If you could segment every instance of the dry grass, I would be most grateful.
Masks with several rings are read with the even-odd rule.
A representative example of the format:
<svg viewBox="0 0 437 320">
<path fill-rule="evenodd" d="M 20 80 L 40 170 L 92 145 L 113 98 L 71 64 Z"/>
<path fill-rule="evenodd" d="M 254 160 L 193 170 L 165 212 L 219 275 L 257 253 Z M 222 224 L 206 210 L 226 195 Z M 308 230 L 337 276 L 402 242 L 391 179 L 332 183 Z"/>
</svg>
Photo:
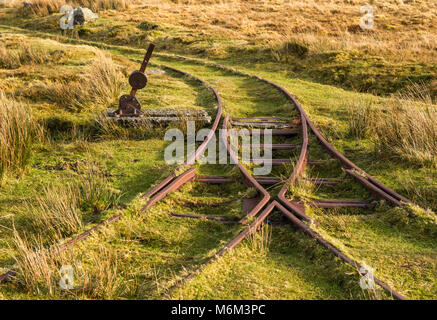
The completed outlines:
<svg viewBox="0 0 437 320">
<path fill-rule="evenodd" d="M 62 80 L 41 82 L 34 87 L 40 96 L 69 110 L 75 111 L 79 111 L 92 105 L 102 108 L 106 107 L 116 99 L 117 99 L 121 91 L 122 84 L 125 80 L 118 65 L 116 65 L 110 57 L 99 50 L 95 50 L 95 57 L 89 67 L 85 69 L 77 81 L 68 81 Z M 31 92 L 32 96 L 36 92 Z"/>
<path fill-rule="evenodd" d="M 59 13 L 60 9 L 63 5 L 68 4 L 74 7 L 77 6 L 86 7 L 90 9 L 94 12 L 111 9 L 119 10 L 129 8 L 129 1 L 125 0 L 75 0 L 71 1 L 59 0 L 34 0 L 31 5 L 23 6 L 22 1 L 15 1 L 15 5 L 18 9 L 19 15 L 24 16 L 29 16 L 33 15 L 38 16 L 46 16 L 55 13 Z"/>
<path fill-rule="evenodd" d="M 79 257 L 75 256 L 74 251 L 60 251 L 58 247 L 45 248 L 42 243 L 38 238 L 31 240 L 21 236 L 14 229 L 14 244 L 15 250 L 14 259 L 16 263 L 15 268 L 17 273 L 16 278 L 20 284 L 24 286 L 27 290 L 36 294 L 42 294 L 50 296 L 58 296 L 62 293 L 71 295 L 77 298 L 112 299 L 119 296 L 126 289 L 122 284 L 120 280 L 118 268 L 118 257 L 116 252 L 106 248 L 99 244 L 96 249 L 87 251 Z M 62 266 L 68 266 L 72 268 L 73 272 L 73 289 L 69 290 L 62 290 L 60 287 L 61 276 L 60 271 Z"/>
<path fill-rule="evenodd" d="M 98 249 L 89 254 L 88 257 L 91 266 L 93 267 L 92 272 L 85 273 L 83 276 L 84 280 L 82 290 L 88 296 L 94 299 L 114 299 L 120 296 L 126 288 L 126 283 L 123 283 L 119 273 L 118 263 L 119 259 L 116 251 L 107 248 L 102 245 L 98 247 Z"/>
<path fill-rule="evenodd" d="M 216 34 L 231 40 L 239 40 L 242 46 L 253 44 L 273 44 L 277 47 L 290 42 L 306 43 L 312 53 L 324 53 L 333 50 L 358 50 L 400 61 L 411 59 L 435 63 L 435 50 L 437 46 L 437 2 L 428 0 L 405 1 L 393 0 L 373 3 L 375 19 L 374 30 L 363 32 L 359 27 L 361 15 L 360 8 L 366 3 L 356 0 L 324 0 L 320 1 L 262 0 L 245 1 L 241 0 L 230 1 L 178 0 L 167 1 L 157 0 L 137 0 L 136 3 L 143 8 L 147 4 L 147 19 L 156 22 L 178 21 L 178 25 L 204 33 Z M 144 20 L 144 14 L 139 9 L 128 17 L 139 21 Z"/>
<path fill-rule="evenodd" d="M 0 44 L 0 68 L 12 69 L 17 68 L 23 65 L 30 64 L 43 64 L 53 60 L 53 58 L 48 51 L 36 48 L 32 46 L 25 42 L 20 42 L 13 47 L 15 48 L 7 47 L 4 43 Z"/>
<path fill-rule="evenodd" d="M 374 101 L 371 99 L 361 98 L 363 99 L 357 99 L 352 102 L 347 104 L 348 119 L 348 132 L 349 136 L 355 137 L 359 139 L 362 139 L 366 137 L 370 134 L 370 130 L 373 123 L 374 105 Z"/>
<path fill-rule="evenodd" d="M 437 105 L 433 102 L 428 86 L 420 85 L 415 84 L 408 89 L 400 93 L 394 95 L 389 99 L 380 107 L 373 106 L 371 101 L 365 100 L 355 102 L 350 106 L 349 113 L 349 133 L 359 138 L 368 137 L 374 140 L 376 150 L 380 153 L 405 160 L 433 167 L 437 167 Z"/>
<path fill-rule="evenodd" d="M 70 184 L 63 187 L 53 186 L 44 188 L 43 195 L 37 196 L 34 202 L 26 204 L 29 219 L 33 227 L 39 232 L 45 234 L 47 238 L 54 240 L 63 238 L 79 231 L 83 226 L 81 214 L 79 207 L 79 203 L 78 192 Z"/>
<path fill-rule="evenodd" d="M 258 253 L 265 254 L 268 252 L 272 236 L 272 227 L 268 224 L 264 224 L 257 230 L 253 230 L 249 235 L 247 239 L 249 247 L 253 250 Z"/>
<path fill-rule="evenodd" d="M 429 94 L 422 92 L 420 88 L 416 86 L 408 92 L 393 97 L 386 106 L 384 112 L 377 113 L 375 122 L 376 146 L 378 150 L 383 153 L 392 153 L 406 160 L 412 161 L 416 161 L 422 164 L 428 164 L 435 167 L 437 166 L 437 105 L 433 104 Z"/>
<path fill-rule="evenodd" d="M 7 98 L 3 92 L 0 92 L 0 179 L 7 173 L 17 174 L 22 173 L 26 166 L 31 155 L 32 145 L 35 140 L 42 137 L 42 128 L 37 124 L 29 110 L 22 104 L 14 100 Z"/>
<path fill-rule="evenodd" d="M 28 220 L 36 233 L 44 233 L 46 238 L 51 241 L 59 240 L 77 233 L 84 227 L 83 214 L 91 213 L 95 216 L 119 203 L 120 191 L 111 188 L 108 180 L 100 169 L 92 163 L 87 162 L 83 165 L 80 165 L 78 169 L 81 174 L 77 180 L 62 186 L 56 185 L 51 185 L 44 188 L 42 194 L 37 196 L 32 201 L 28 201 L 25 205 Z"/>
<path fill-rule="evenodd" d="M 14 230 L 13 238 L 15 250 L 14 259 L 16 263 L 16 269 L 18 281 L 28 290 L 36 294 L 45 293 L 51 295 L 55 293 L 58 285 L 57 282 L 59 281 L 58 270 L 62 264 L 63 256 L 57 256 L 56 253 L 57 249 L 45 249 L 42 242 L 38 240 L 34 240 L 33 243 L 26 238 L 20 236 L 18 232 Z"/>
<path fill-rule="evenodd" d="M 87 54 L 95 57 L 87 61 L 86 66 L 69 70 L 68 77 L 64 75 L 57 79 L 52 77 L 48 78 L 44 76 L 38 78 L 44 79 L 35 81 L 34 84 L 16 92 L 16 94 L 33 100 L 42 98 L 72 111 L 78 111 L 91 105 L 103 108 L 117 99 L 121 91 L 121 87 L 125 79 L 121 72 L 121 67 L 112 60 L 111 56 L 95 48 L 86 47 Z M 52 45 L 57 43 L 48 41 L 41 42 L 29 41 L 26 37 L 12 41 L 0 44 L 0 68 L 13 69 L 24 67 L 19 70 L 22 74 L 30 75 L 36 70 L 43 69 L 46 64 L 53 63 L 59 65 L 66 64 L 75 52 L 67 47 L 60 49 L 54 49 Z"/>
</svg>

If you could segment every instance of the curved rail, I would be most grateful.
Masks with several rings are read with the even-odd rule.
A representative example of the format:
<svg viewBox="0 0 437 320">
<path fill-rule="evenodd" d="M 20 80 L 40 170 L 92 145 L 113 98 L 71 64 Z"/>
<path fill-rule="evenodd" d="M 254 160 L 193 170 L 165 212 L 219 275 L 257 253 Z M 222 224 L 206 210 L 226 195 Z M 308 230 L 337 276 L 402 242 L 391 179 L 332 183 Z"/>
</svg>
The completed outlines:
<svg viewBox="0 0 437 320">
<path fill-rule="evenodd" d="M 339 152 L 324 138 L 310 120 L 295 98 L 282 87 L 265 79 L 225 66 L 196 59 L 164 54 L 158 55 L 165 56 L 211 65 L 219 68 L 259 79 L 279 89 L 296 106 L 300 113 L 303 139 L 300 156 L 291 175 L 279 192 L 278 197 L 281 203 L 273 201 L 265 208 L 255 221 L 213 257 L 200 267 L 198 271 L 204 266 L 234 247 L 246 237 L 251 231 L 255 230 L 260 226 L 271 211 L 276 208 L 286 215 L 294 224 L 327 248 L 343 260 L 355 267 L 359 266 L 355 261 L 349 258 L 300 220 L 312 221 L 304 212 L 298 204 L 286 199 L 285 195 L 289 186 L 294 184 L 296 180 L 302 173 L 308 161 L 308 126 L 328 152 L 340 161 L 346 168 L 346 172 L 352 176 L 374 194 L 397 206 L 411 201 L 403 197 L 368 174 Z M 195 170 L 190 169 L 178 176 L 174 173 L 150 190 L 143 196 L 147 198 L 151 197 L 147 208 L 157 202 L 170 192 L 175 190 L 182 184 L 192 179 L 192 175 Z M 256 207 L 257 210 L 252 210 L 247 214 L 252 217 L 258 213 L 270 198 L 267 192 L 249 173 L 241 164 L 239 166 L 248 185 L 256 188 L 262 196 L 261 200 L 263 204 Z M 123 216 L 119 214 L 108 219 L 69 241 L 60 247 L 62 250 L 87 237 L 94 231 L 106 224 L 117 220 Z M 206 139 L 211 138 L 220 120 L 222 110 L 220 97 L 215 89 L 200 79 L 193 77 L 201 82 L 213 91 L 219 104 L 219 110 L 210 133 Z M 187 160 L 184 165 L 192 164 L 205 149 L 208 144 L 204 142 Z M 399 299 L 406 298 L 394 291 L 380 280 L 375 278 L 378 284 Z M 0 283 L 14 275 L 14 271 L 10 271 L 0 277 Z M 170 67 L 162 66 L 163 67 L 185 75 L 192 76 L 184 72 Z M 194 277 L 194 273 L 182 281 L 184 282 Z M 116 47 L 102 44 L 105 48 Z M 229 154 L 234 158 L 236 154 Z M 227 116 L 225 124 L 229 121 Z"/>
<path fill-rule="evenodd" d="M 261 209 L 270 201 L 270 197 L 268 193 L 256 180 L 239 161 L 237 156 L 229 145 L 228 136 L 229 115 L 226 116 L 223 125 L 224 133 L 223 138 L 229 154 L 239 168 L 249 186 L 255 187 L 262 196 L 260 200 L 252 211 L 239 222 L 246 221 L 247 218 L 255 215 L 261 210 L 262 211 L 256 220 L 241 232 L 222 249 L 199 267 L 192 273 L 166 291 L 160 298 L 165 298 L 173 291 L 179 288 L 188 281 L 192 279 L 203 270 L 203 268 L 210 264 L 240 243 L 252 232 L 256 231 L 259 226 L 263 223 L 271 212 L 276 209 L 285 215 L 294 225 L 313 238 L 336 256 L 356 269 L 361 276 L 366 275 L 361 270 L 361 265 L 356 261 L 350 258 L 339 249 L 324 238 L 301 220 L 307 221 L 311 223 L 316 222 L 306 215 L 303 207 L 297 203 L 286 198 L 285 196 L 289 186 L 294 184 L 296 180 L 303 172 L 308 161 L 308 144 L 309 140 L 308 135 L 308 126 L 327 150 L 345 165 L 349 168 L 362 171 L 359 167 L 354 164 L 327 142 L 311 122 L 303 109 L 296 99 L 284 88 L 272 82 L 257 76 L 252 76 L 258 79 L 273 86 L 283 93 L 289 101 L 291 101 L 299 111 L 301 122 L 302 143 L 299 158 L 294 168 L 292 173 L 281 189 L 277 197 L 279 201 L 273 200 L 263 210 Z M 399 203 L 391 202 L 395 205 L 400 205 L 402 201 L 408 201 L 389 188 L 377 182 L 375 187 L 372 188 L 373 192 L 380 196 L 386 192 L 393 198 L 400 199 Z M 406 300 L 406 297 L 394 290 L 389 285 L 374 276 L 374 281 L 382 288 L 394 297 L 401 300 Z M 370 181 L 377 181 L 366 174 Z M 377 187 L 382 190 L 376 190 Z"/>
<path fill-rule="evenodd" d="M 237 165 L 243 175 L 246 186 L 255 188 L 258 192 L 259 198 L 256 205 L 240 220 L 240 223 L 244 223 L 251 217 L 255 216 L 264 206 L 270 199 L 269 193 L 263 188 L 240 162 L 237 155 L 233 151 L 230 145 L 228 138 L 228 129 L 229 115 L 226 115 L 223 124 L 223 132 L 222 139 L 227 149 L 228 154 Z"/>
<path fill-rule="evenodd" d="M 151 197 L 147 204 L 141 209 L 144 211 L 163 198 L 169 193 L 176 190 L 185 183 L 193 179 L 196 169 L 192 167 L 177 177 L 175 173 L 173 173 L 153 188 L 146 193 L 143 197 L 147 198 Z M 204 141 L 187 160 L 184 165 L 188 166 L 190 162 L 194 162 L 203 152 L 216 131 L 222 115 L 222 101 L 216 89 L 201 79 L 183 71 L 170 67 L 162 65 L 162 67 L 192 78 L 201 83 L 213 91 L 215 97 L 218 105 L 217 112 L 212 128 Z M 80 241 L 84 240 L 94 232 L 98 230 L 105 225 L 112 223 L 122 218 L 123 214 L 117 214 L 107 219 L 59 246 L 58 253 L 61 252 Z M 0 283 L 6 281 L 12 277 L 15 276 L 16 272 L 12 270 L 0 276 Z"/>
<path fill-rule="evenodd" d="M 177 178 L 175 173 L 173 173 L 156 186 L 147 192 L 143 197 L 146 198 L 150 198 L 147 204 L 141 208 L 142 212 L 146 210 L 162 199 L 168 194 L 178 189 L 187 182 L 195 178 L 196 167 L 191 169 L 186 171 Z M 216 89 L 201 79 L 178 69 L 166 66 L 160 66 L 163 68 L 171 70 L 192 78 L 200 82 L 205 86 L 212 90 L 217 102 L 217 113 L 211 129 L 205 139 L 195 151 L 195 152 L 188 157 L 183 166 L 188 166 L 193 164 L 205 150 L 208 144 L 211 140 L 218 127 L 222 114 L 222 101 Z"/>
</svg>

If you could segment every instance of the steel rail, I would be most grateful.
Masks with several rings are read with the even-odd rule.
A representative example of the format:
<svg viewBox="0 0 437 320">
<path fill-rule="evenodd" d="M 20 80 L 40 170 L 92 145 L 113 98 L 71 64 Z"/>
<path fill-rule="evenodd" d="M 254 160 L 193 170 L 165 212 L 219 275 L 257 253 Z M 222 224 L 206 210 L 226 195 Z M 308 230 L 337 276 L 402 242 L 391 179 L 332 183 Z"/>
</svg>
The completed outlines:
<svg viewBox="0 0 437 320">
<path fill-rule="evenodd" d="M 342 162 L 344 166 L 350 170 L 349 174 L 356 178 L 361 183 L 372 192 L 379 193 L 382 198 L 389 196 L 393 199 L 386 199 L 394 205 L 402 205 L 406 202 L 411 202 L 403 197 L 368 174 L 339 152 L 323 137 L 301 108 L 300 116 L 305 118 L 305 121 L 302 121 L 302 126 L 309 126 L 312 131 L 316 136 L 320 143 L 327 149 L 329 153 Z M 221 65 L 203 61 L 196 59 L 164 54 L 157 55 L 191 61 L 197 63 L 209 65 L 236 73 L 242 74 L 246 76 L 257 78 L 274 86 L 284 92 L 287 97 L 291 96 L 297 107 L 296 100 L 284 89 L 278 85 L 257 76 L 228 67 Z M 298 162 L 298 168 L 294 170 L 288 181 L 288 186 L 295 181 L 297 177 L 301 174 L 305 167 L 307 161 L 308 149 L 303 154 L 302 149 Z M 309 228 L 306 224 L 301 222 L 298 218 L 306 220 L 297 211 L 292 208 L 299 206 L 285 198 L 285 191 L 283 199 L 278 198 L 284 205 L 288 207 L 298 216 L 294 222 L 303 229 Z M 147 197 L 151 196 L 165 187 L 171 180 L 175 178 L 174 174 L 168 177 L 144 195 Z M 0 282 L 2 282 L 12 272 L 9 272 L 0 277 Z M 107 48 L 116 47 L 101 44 L 101 46 Z M 271 203 L 268 207 L 270 211 L 274 208 Z M 401 295 L 396 295 L 399 299 L 406 298 Z M 275 206 L 282 211 L 278 202 Z M 313 237 L 314 233 L 306 232 Z M 358 175 L 354 170 L 358 171 Z M 385 195 L 381 194 L 385 191 Z M 258 218 L 255 222 L 259 222 Z M 366 177 L 364 179 L 362 175 Z"/>
<path fill-rule="evenodd" d="M 244 178 L 243 182 L 244 182 L 246 186 L 256 188 L 259 198 L 256 204 L 239 222 L 244 223 L 251 217 L 255 216 L 270 199 L 270 195 L 260 184 L 248 171 L 240 162 L 237 155 L 233 151 L 228 139 L 228 135 L 229 115 L 226 116 L 223 122 L 223 129 L 222 140 L 226 147 L 228 153 L 231 158 L 238 167 Z"/>
<path fill-rule="evenodd" d="M 148 202 L 140 211 L 145 211 L 151 206 L 159 201 L 169 193 L 178 189 L 184 184 L 194 178 L 196 169 L 194 167 L 194 172 L 185 171 L 181 176 L 186 176 L 188 179 L 175 179 L 177 174 L 173 173 L 156 186 L 147 192 L 144 196 L 146 198 L 150 198 Z M 201 83 L 212 91 L 217 101 L 217 114 L 212 126 L 206 138 L 196 150 L 187 159 L 182 166 L 188 166 L 193 164 L 205 150 L 208 144 L 211 140 L 218 127 L 222 114 L 222 101 L 216 89 L 206 82 L 201 79 L 183 71 L 167 66 L 161 66 L 161 67 L 193 78 Z"/>
<path fill-rule="evenodd" d="M 281 189 L 277 197 L 278 201 L 274 200 L 268 204 L 256 220 L 233 239 L 227 245 L 198 268 L 192 273 L 167 290 L 160 298 L 168 297 L 171 292 L 179 288 L 188 281 L 192 279 L 211 263 L 241 242 L 251 232 L 257 229 L 275 208 L 282 212 L 294 225 L 316 240 L 336 256 L 355 268 L 362 276 L 366 275 L 360 272 L 361 265 L 357 262 L 349 257 L 302 221 L 303 220 L 313 223 L 317 223 L 314 220 L 306 215 L 304 206 L 300 203 L 296 201 L 291 201 L 285 197 L 288 188 L 295 183 L 297 178 L 302 174 L 308 162 L 308 149 L 309 141 L 307 124 L 311 124 L 310 128 L 317 136 L 323 138 L 318 131 L 314 132 L 313 126 L 307 117 L 303 109 L 296 99 L 284 88 L 274 83 L 255 75 L 254 77 L 275 87 L 283 93 L 295 106 L 299 110 L 301 121 L 302 143 L 299 158 L 289 178 Z M 268 193 L 238 160 L 238 156 L 234 153 L 229 143 L 227 130 L 229 125 L 229 116 L 227 115 L 223 123 L 224 135 L 222 135 L 229 154 L 240 169 L 244 177 L 250 184 L 256 188 L 259 194 L 263 194 L 262 200 L 258 202 L 255 208 L 257 213 L 269 202 L 270 198 Z M 401 300 L 406 300 L 406 297 L 392 289 L 390 286 L 378 278 L 374 277 L 375 282 L 394 297 Z M 323 141 L 319 139 L 328 151 L 335 150 L 334 155 L 338 154 L 338 158 L 349 164 L 354 166 L 353 169 L 360 169 L 344 156 L 332 147 L 328 148 Z M 385 192 L 374 187 L 373 189 L 375 193 L 380 194 Z M 256 215 L 251 212 L 239 222 L 244 221 L 250 216 Z M 326 204 L 332 204 L 336 200 L 326 200 Z M 358 200 L 350 200 L 348 203 L 357 204 Z M 384 190 L 390 190 L 387 186 Z"/>
<path fill-rule="evenodd" d="M 234 248 L 246 238 L 250 234 L 258 229 L 264 222 L 271 212 L 275 209 L 279 210 L 283 214 L 291 221 L 294 226 L 300 229 L 309 236 L 315 239 L 319 244 L 323 246 L 336 256 L 356 269 L 361 276 L 365 276 L 366 273 L 361 272 L 361 265 L 357 262 L 346 255 L 340 250 L 303 222 L 294 214 L 277 201 L 273 199 L 264 209 L 251 224 L 242 231 L 218 252 L 201 265 L 194 271 L 171 287 L 162 294 L 160 298 L 161 300 L 167 297 L 175 290 L 181 288 L 184 284 L 193 279 L 207 266 L 211 264 L 230 250 Z M 374 277 L 375 283 L 388 292 L 392 296 L 400 300 L 407 300 L 407 298 L 393 289 L 383 281 L 376 277 Z"/>
</svg>

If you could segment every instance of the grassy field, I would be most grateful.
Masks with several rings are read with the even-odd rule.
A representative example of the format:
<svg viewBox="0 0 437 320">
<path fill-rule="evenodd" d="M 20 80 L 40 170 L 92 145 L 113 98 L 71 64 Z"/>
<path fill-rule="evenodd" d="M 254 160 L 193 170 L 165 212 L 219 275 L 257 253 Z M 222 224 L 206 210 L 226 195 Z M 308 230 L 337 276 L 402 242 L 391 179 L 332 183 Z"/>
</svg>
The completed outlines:
<svg viewBox="0 0 437 320">
<path fill-rule="evenodd" d="M 204 263 L 242 230 L 243 226 L 224 225 L 211 221 L 177 219 L 169 213 L 205 214 L 233 219 L 242 218 L 242 199 L 252 192 L 239 182 L 222 186 L 209 186 L 192 181 L 144 213 L 138 211 L 147 201 L 140 196 L 176 168 L 164 162 L 164 129 L 139 128 L 129 129 L 106 126 L 102 113 L 108 108 L 117 108 L 118 96 L 129 91 L 127 76 L 138 67 L 150 40 L 157 44 L 149 72 L 149 85 L 137 95 L 145 108 L 206 110 L 214 117 L 217 108 L 212 92 L 194 80 L 158 67 L 162 64 L 184 70 L 212 84 L 222 96 L 224 113 L 235 117 L 273 115 L 295 119 L 296 109 L 274 88 L 246 75 L 215 66 L 211 62 L 263 77 L 281 85 L 294 94 L 312 120 L 334 146 L 364 170 L 418 205 L 410 208 L 418 217 L 408 219 L 406 210 L 378 202 L 373 209 L 307 209 L 308 214 L 320 223 L 313 228 L 351 257 L 374 268 L 376 276 L 410 299 L 436 299 L 437 285 L 437 143 L 437 69 L 436 4 L 432 1 L 388 1 L 374 4 L 375 28 L 364 32 L 359 27 L 361 2 L 355 1 L 175 1 L 96 1 L 93 8 L 100 15 L 96 21 L 64 33 L 59 30 L 59 9 L 63 1 L 39 0 L 33 10 L 22 9 L 20 1 L 0 8 L 0 142 L 0 274 L 14 268 L 18 273 L 12 281 L 0 285 L 0 299 L 152 299 L 160 297 L 166 290 Z M 197 277 L 169 295 L 174 299 L 391 299 L 380 289 L 364 291 L 359 287 L 359 273 L 318 245 L 312 238 L 284 223 L 271 224 L 204 269 Z M 311 135 L 310 160 L 329 160 L 325 165 L 307 168 L 305 177 L 339 177 L 343 182 L 335 188 L 309 188 L 303 183 L 288 193 L 288 197 L 372 199 L 364 188 L 348 179 L 337 162 L 331 161 Z M 124 218 L 101 229 L 85 241 L 58 255 L 55 246 L 119 212 Z M 233 165 L 197 165 L 199 175 L 239 176 Z M 59 267 L 70 264 L 75 270 L 75 290 L 59 290 Z M 280 166 L 271 173 L 275 176 L 289 177 L 292 166 Z M 277 155 L 295 159 L 299 151 Z M 268 190 L 273 196 L 280 190 L 275 185 Z M 284 222 L 277 212 L 270 220 Z M 86 6 L 88 1 L 71 1 Z"/>
</svg>

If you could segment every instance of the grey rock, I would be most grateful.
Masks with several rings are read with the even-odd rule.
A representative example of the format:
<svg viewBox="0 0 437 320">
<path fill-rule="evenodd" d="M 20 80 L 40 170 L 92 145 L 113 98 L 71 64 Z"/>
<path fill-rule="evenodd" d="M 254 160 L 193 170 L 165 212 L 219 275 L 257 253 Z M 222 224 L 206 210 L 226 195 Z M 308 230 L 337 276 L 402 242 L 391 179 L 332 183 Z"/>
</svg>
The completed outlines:
<svg viewBox="0 0 437 320">
<path fill-rule="evenodd" d="M 94 20 L 98 18 L 98 15 L 94 13 L 88 8 L 76 7 L 73 13 L 74 25 L 83 25 Z"/>
</svg>

